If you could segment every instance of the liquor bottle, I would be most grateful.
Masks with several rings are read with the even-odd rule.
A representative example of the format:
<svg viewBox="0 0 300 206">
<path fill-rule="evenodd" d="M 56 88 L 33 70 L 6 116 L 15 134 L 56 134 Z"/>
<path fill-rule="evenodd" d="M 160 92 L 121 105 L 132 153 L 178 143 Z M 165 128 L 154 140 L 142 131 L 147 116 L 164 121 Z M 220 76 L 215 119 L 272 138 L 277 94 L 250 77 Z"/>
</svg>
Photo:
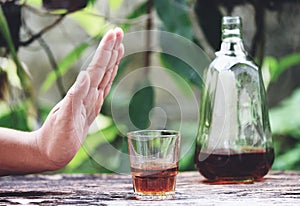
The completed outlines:
<svg viewBox="0 0 300 206">
<path fill-rule="evenodd" d="M 225 16 L 222 20 L 222 41 L 220 51 L 216 52 L 216 58 L 212 61 L 207 70 L 204 78 L 204 82 L 201 99 L 199 129 L 196 141 L 195 159 L 195 166 L 200 173 L 210 182 L 221 183 L 239 183 L 252 182 L 260 179 L 268 173 L 274 161 L 274 153 L 266 99 L 266 94 L 260 70 L 244 49 L 242 37 L 242 22 L 240 17 L 236 17 Z"/>
</svg>

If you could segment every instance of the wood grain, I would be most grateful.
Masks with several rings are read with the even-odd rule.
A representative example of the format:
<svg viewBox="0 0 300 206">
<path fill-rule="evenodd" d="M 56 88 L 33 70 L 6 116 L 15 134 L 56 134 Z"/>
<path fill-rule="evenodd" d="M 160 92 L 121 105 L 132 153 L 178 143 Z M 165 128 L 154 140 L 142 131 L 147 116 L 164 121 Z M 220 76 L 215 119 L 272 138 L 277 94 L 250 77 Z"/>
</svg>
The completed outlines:
<svg viewBox="0 0 300 206">
<path fill-rule="evenodd" d="M 300 205 L 300 172 L 295 172 L 291 171 L 285 172 L 279 172 L 271 171 L 262 181 L 249 184 L 235 184 L 217 185 L 207 184 L 199 173 L 194 172 L 180 172 L 177 178 L 177 182 L 175 199 L 171 200 L 157 201 L 144 201 L 136 200 L 133 193 L 132 183 L 130 175 L 103 174 L 93 175 L 38 175 L 16 176 L 0 177 L 0 205 L 74 205 L 174 205 L 253 205 Z"/>
</svg>

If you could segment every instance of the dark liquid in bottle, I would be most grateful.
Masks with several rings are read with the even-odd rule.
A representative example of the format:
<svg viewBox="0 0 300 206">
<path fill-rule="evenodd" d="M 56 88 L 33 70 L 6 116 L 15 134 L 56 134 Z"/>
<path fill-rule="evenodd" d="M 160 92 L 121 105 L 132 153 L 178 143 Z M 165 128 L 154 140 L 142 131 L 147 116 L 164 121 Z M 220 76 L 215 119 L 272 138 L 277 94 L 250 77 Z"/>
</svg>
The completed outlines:
<svg viewBox="0 0 300 206">
<path fill-rule="evenodd" d="M 235 182 L 252 181 L 257 180 L 261 178 L 267 174 L 273 163 L 274 159 L 274 149 L 268 149 L 267 150 L 261 149 L 256 149 L 252 151 L 250 150 L 246 152 L 242 153 L 237 153 L 231 150 L 220 149 L 222 150 L 214 150 L 213 153 L 197 152 L 195 154 L 195 166 L 200 173 L 206 178 L 210 181 L 217 183 Z"/>
<path fill-rule="evenodd" d="M 161 169 L 157 167 L 147 168 L 147 169 L 131 167 L 131 173 L 133 177 L 133 184 L 135 192 L 140 193 L 146 195 L 163 195 L 166 193 L 174 191 L 176 182 L 176 176 L 178 172 L 178 167 L 177 165 L 171 168 Z"/>
</svg>

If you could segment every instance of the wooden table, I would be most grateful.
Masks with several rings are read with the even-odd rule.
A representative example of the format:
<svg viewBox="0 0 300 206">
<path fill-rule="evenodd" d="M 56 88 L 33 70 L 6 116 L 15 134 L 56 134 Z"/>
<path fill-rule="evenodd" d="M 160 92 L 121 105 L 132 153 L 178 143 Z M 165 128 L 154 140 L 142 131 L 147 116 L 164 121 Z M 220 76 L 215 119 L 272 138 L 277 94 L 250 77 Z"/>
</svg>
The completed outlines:
<svg viewBox="0 0 300 206">
<path fill-rule="evenodd" d="M 204 183 L 203 179 L 198 172 L 180 172 L 177 179 L 176 197 L 172 200 L 158 201 L 139 201 L 134 198 L 131 179 L 130 175 L 101 174 L 97 175 L 36 175 L 0 177 L 0 205 L 13 205 L 17 204 L 24 205 L 169 205 L 210 205 L 256 205 L 300 205 L 300 172 L 273 172 L 267 175 L 263 181 L 252 183 L 254 184 L 242 184 L 236 185 L 232 184 L 222 185 L 212 185 Z"/>
</svg>

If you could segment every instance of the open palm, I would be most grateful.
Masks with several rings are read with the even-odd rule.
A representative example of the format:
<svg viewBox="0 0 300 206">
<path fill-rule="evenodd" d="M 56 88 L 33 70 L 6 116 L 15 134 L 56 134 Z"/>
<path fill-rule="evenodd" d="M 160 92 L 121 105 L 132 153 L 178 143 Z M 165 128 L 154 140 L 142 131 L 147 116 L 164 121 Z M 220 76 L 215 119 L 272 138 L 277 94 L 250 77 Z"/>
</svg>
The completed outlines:
<svg viewBox="0 0 300 206">
<path fill-rule="evenodd" d="M 76 81 L 67 94 L 52 110 L 40 130 L 38 130 L 36 140 L 41 154 L 49 164 L 53 164 L 53 169 L 57 169 L 66 165 L 74 156 L 82 144 L 87 134 L 89 127 L 100 112 L 103 102 L 109 91 L 113 80 L 117 72 L 119 62 L 124 53 L 124 47 L 122 43 L 123 37 L 123 31 L 119 28 L 110 31 L 104 36 L 99 45 L 91 62 L 86 70 L 87 71 L 81 71 Z"/>
</svg>

